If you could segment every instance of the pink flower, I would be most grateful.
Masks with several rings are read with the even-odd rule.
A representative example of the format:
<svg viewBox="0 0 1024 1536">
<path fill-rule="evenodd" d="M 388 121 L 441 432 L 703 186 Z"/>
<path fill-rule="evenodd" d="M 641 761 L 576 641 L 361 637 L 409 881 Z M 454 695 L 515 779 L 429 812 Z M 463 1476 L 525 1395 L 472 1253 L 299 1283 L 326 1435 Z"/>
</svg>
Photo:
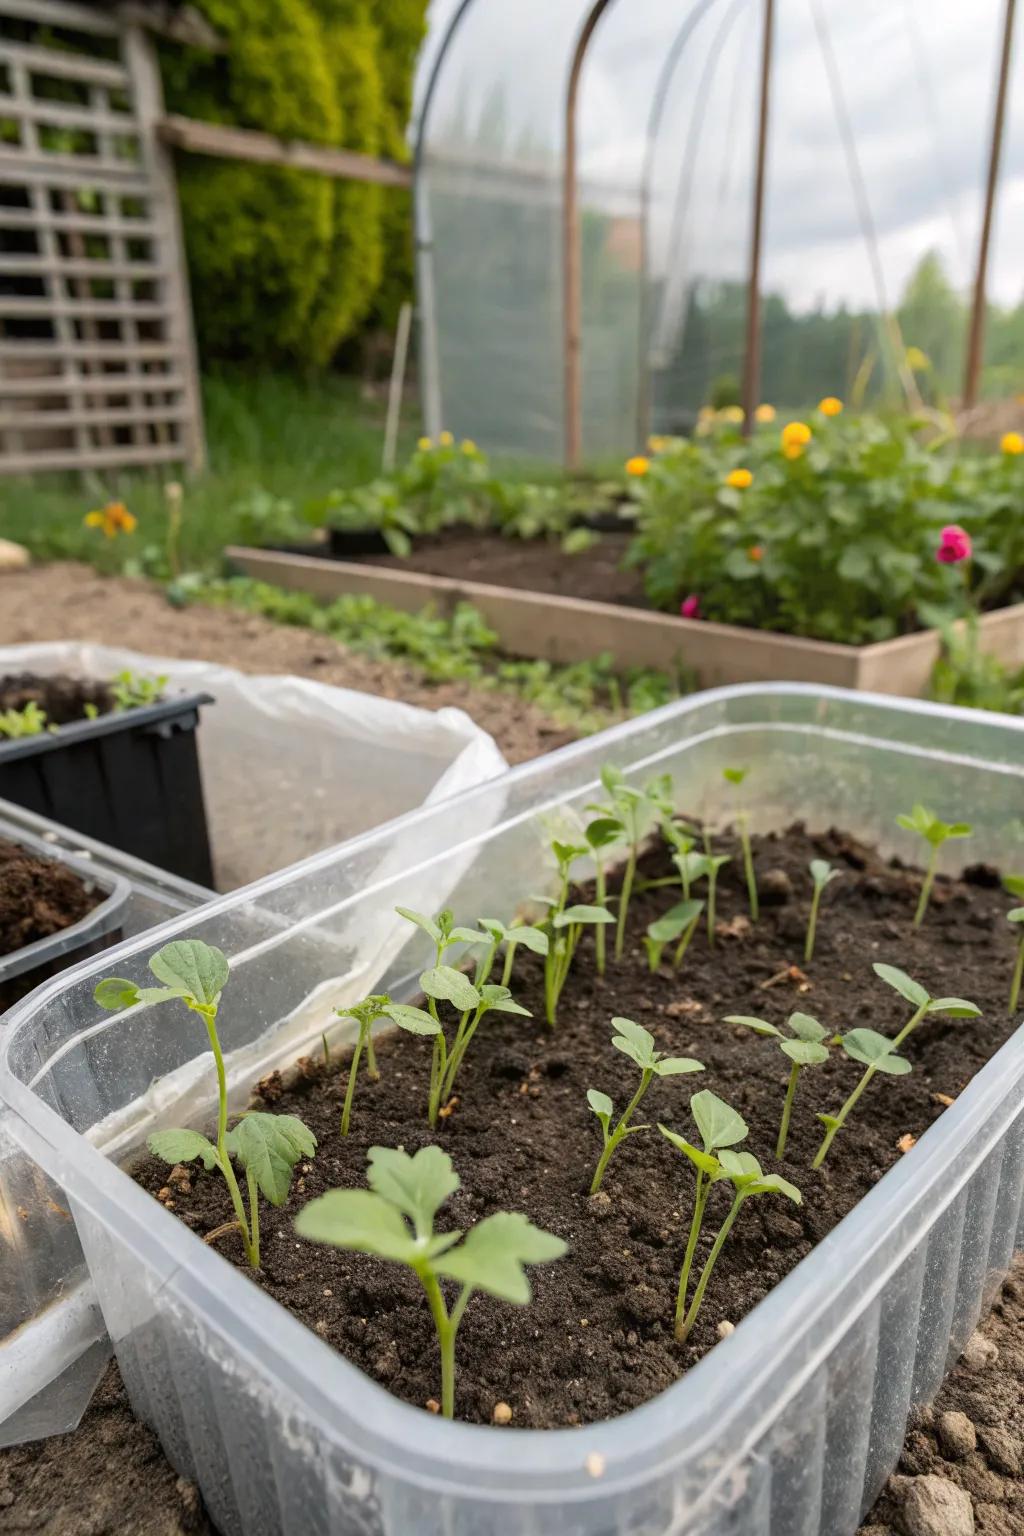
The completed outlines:
<svg viewBox="0 0 1024 1536">
<path fill-rule="evenodd" d="M 683 601 L 680 608 L 680 613 L 683 618 L 690 619 L 700 619 L 700 611 L 699 596 L 694 593 L 690 593 Z"/>
<path fill-rule="evenodd" d="M 969 535 L 960 525 L 948 525 L 941 530 L 940 543 L 936 553 L 936 558 L 940 563 L 955 564 L 970 559 L 972 554 L 972 543 Z"/>
</svg>

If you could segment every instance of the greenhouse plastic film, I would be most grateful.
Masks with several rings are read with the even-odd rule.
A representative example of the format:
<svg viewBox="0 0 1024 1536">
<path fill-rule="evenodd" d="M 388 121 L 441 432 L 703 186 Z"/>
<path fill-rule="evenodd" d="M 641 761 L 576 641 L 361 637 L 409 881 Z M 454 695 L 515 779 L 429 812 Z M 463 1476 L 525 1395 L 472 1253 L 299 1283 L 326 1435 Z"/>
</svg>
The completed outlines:
<svg viewBox="0 0 1024 1536">
<path fill-rule="evenodd" d="M 102 966 L 92 965 L 70 985 L 54 983 L 16 1011 L 0 1049 L 0 1085 L 8 1128 L 67 1190 L 97 1293 L 137 1412 L 156 1429 L 176 1468 L 197 1479 L 215 1522 L 233 1536 L 319 1536 L 850 1536 L 900 1452 L 908 1409 L 929 1399 L 992 1297 L 1014 1246 L 1024 1240 L 1024 1031 L 1012 1038 L 869 1195 L 687 1376 L 639 1410 L 583 1429 L 511 1432 L 439 1420 L 392 1398 L 187 1230 L 99 1151 L 100 1142 L 124 1157 L 155 1122 L 145 1080 L 202 1063 L 201 1039 L 183 1026 L 152 1031 L 137 1011 L 100 1018 L 90 993 Z M 164 928 L 221 944 L 233 965 L 221 1017 L 236 1097 L 269 1064 L 313 1045 L 321 1016 L 307 1002 L 328 982 L 347 931 L 374 948 L 373 986 L 410 998 L 422 956 L 417 939 L 397 945 L 390 909 L 430 884 L 465 922 L 536 889 L 538 861 L 552 824 L 570 818 L 594 797 L 600 764 L 612 760 L 635 779 L 672 771 L 679 805 L 714 816 L 722 809 L 722 766 L 750 763 L 751 813 L 765 830 L 801 817 L 814 825 L 841 825 L 890 852 L 909 851 L 892 819 L 913 794 L 971 807 L 976 830 L 969 857 L 1007 862 L 1008 835 L 1024 801 L 1024 722 L 830 691 L 780 686 L 700 695 L 505 776 Z M 118 950 L 118 971 L 141 980 L 154 939 Z M 268 927 L 253 942 L 253 914 L 289 911 L 300 931 Z M 360 874 L 367 861 L 388 872 L 368 890 Z M 212 1108 L 207 1074 L 195 1118 Z M 330 933 L 326 953 L 308 938 Z"/>
</svg>

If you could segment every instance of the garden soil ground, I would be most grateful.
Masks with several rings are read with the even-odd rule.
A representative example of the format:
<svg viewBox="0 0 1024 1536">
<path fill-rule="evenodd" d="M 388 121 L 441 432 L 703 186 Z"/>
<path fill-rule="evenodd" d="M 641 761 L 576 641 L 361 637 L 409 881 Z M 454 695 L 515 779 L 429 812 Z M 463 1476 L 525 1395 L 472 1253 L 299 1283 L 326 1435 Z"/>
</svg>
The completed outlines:
<svg viewBox="0 0 1024 1536">
<path fill-rule="evenodd" d="M 0 591 L 0 641 L 86 638 L 186 656 L 203 656 L 252 669 L 294 671 L 418 702 L 459 703 L 499 738 L 508 757 L 523 757 L 560 743 L 559 733 L 535 721 L 521 729 L 530 712 L 511 700 L 466 689 L 428 689 L 402 667 L 368 661 L 318 637 L 247 616 L 205 610 L 176 615 L 142 583 L 101 580 L 85 567 L 65 565 L 4 579 Z M 30 1536 L 211 1536 L 212 1530 L 195 1488 L 170 1469 L 153 1434 L 133 1418 L 116 1366 L 112 1365 L 78 1432 L 46 1443 L 0 1452 L 0 1532 Z M 959 1364 L 934 1405 L 909 1433 L 899 1471 L 908 1476 L 940 1473 L 966 1489 L 972 1498 L 978 1536 L 1018 1536 L 1024 1529 L 1024 1485 L 1019 1462 L 1024 1429 L 1020 1384 L 1024 1367 L 1024 1278 L 1018 1273 L 979 1332 L 992 1345 Z M 942 1114 L 942 1097 L 954 1098 L 982 1057 L 973 1030 L 932 1022 L 907 1047 L 918 1068 L 907 1078 L 874 1084 L 872 1109 L 887 1101 L 885 1119 L 852 1121 L 820 1178 L 827 1188 L 847 1157 L 852 1179 L 870 1182 L 901 1155 L 896 1142 Z M 963 897 L 994 912 L 1002 900 L 985 886 L 953 891 L 922 940 L 927 946 L 941 933 L 948 943 L 930 959 L 907 934 L 907 892 L 899 872 L 861 873 L 880 882 L 875 898 L 866 895 L 866 882 L 848 874 L 843 900 L 852 899 L 854 881 L 879 950 L 857 955 L 858 973 L 883 949 L 938 987 L 971 994 L 967 955 L 993 958 L 1000 928 L 982 916 L 974 929 Z M 580 1105 L 584 1059 L 569 1058 L 562 1041 L 580 1041 L 570 984 L 561 1036 L 553 1040 L 525 1020 L 498 1055 L 490 1027 L 479 1036 L 466 1068 L 465 1089 L 476 1080 L 512 1104 L 528 1135 L 548 1096 L 573 1104 L 573 1144 L 592 1160 L 597 1151 L 597 1125 Z M 683 1102 L 697 1086 L 725 1087 L 732 1034 L 714 1020 L 743 1001 L 702 975 L 699 949 L 662 1015 L 644 1010 L 656 1001 L 639 973 L 627 999 L 610 991 L 599 998 L 604 1020 L 619 1009 L 654 1027 L 661 1045 L 698 1054 L 715 1071 L 655 1087 L 672 1102 L 650 1107 L 684 1125 Z M 665 1335 L 662 1295 L 650 1299 L 646 1321 L 641 1298 L 625 1296 L 612 1240 L 636 1191 L 637 1155 L 665 1157 L 649 1137 L 636 1137 L 621 1147 L 606 1183 L 609 1196 L 622 1202 L 622 1212 L 591 1221 L 580 1178 L 570 1196 L 577 1201 L 576 1227 L 609 1230 L 591 1283 L 594 1293 L 619 1291 L 623 1308 L 615 1333 L 619 1387 L 631 1391 L 622 1362 L 632 1351 L 650 1382 L 665 1375 L 664 1358 L 676 1349 Z M 826 995 L 815 996 L 816 967 L 843 960 L 834 950 L 843 932 L 825 915 L 809 993 L 789 979 L 764 990 L 769 967 L 798 954 L 804 892 L 766 915 L 753 938 L 739 930 L 721 943 L 733 950 L 720 976 L 733 975 L 757 996 L 757 1012 L 780 1019 L 794 1006 L 826 1014 Z M 821 1216 L 813 1176 L 801 1167 L 799 1178 L 809 1202 L 803 1212 L 771 1201 L 744 1211 L 756 1228 L 772 1251 L 776 1270 L 800 1255 Z M 485 1157 L 472 1157 L 458 1126 L 470 1124 L 472 1096 L 467 1093 L 453 1115 L 450 1135 L 464 1183 L 463 1210 L 482 1213 L 498 1194 Z M 843 1025 L 896 1023 L 899 1003 L 877 982 L 865 989 L 834 980 Z M 678 1223 L 655 1228 L 645 1206 L 621 1247 L 642 1244 L 650 1257 L 652 1290 L 671 1279 Z M 321 1156 L 323 1175 L 334 1182 L 342 1160 L 362 1155 L 380 1091 L 361 1083 L 351 1146 L 340 1150 L 332 1125 Z M 592 1395 L 592 1320 L 578 1306 L 570 1318 L 576 1347 L 572 1357 L 560 1351 L 567 1384 L 577 1378 Z M 965 1412 L 977 1429 L 975 1450 L 958 1459 L 946 1456 L 935 1427 L 943 1411 Z M 725 1266 L 696 1349 L 718 1319 L 732 1319 L 757 1298 L 747 1290 L 739 1296 Z M 418 1331 L 420 1353 L 410 1367 L 420 1378 L 387 1383 L 417 1397 L 437 1391 L 425 1355 L 425 1331 L 409 1296 L 403 1321 Z M 748 1038 L 746 1056 L 777 1107 L 783 1078 L 771 1042 Z M 902 1531 L 900 1490 L 896 1479 L 864 1526 L 865 1536 L 885 1536 Z M 463 1361 L 463 1407 L 485 1416 L 499 1390 L 484 1370 L 475 1387 Z M 460 1350 L 493 1327 L 498 1306 L 478 1297 L 466 1318 Z M 538 1217 L 543 1178 L 527 1154 L 515 1202 Z M 772 1114 L 733 1092 L 753 1128 L 754 1150 L 770 1152 Z M 349 1268 L 370 1301 L 383 1281 L 370 1260 L 337 1254 L 332 1263 Z M 801 1163 L 813 1142 L 810 1097 L 802 1096 L 794 1149 Z M 614 1091 L 622 1082 L 623 1061 L 608 1047 L 600 1055 L 599 1085 Z M 418 1041 L 405 1041 L 400 1063 L 388 1052 L 389 1090 L 399 1088 L 398 1072 L 413 1074 Z M 679 1219 L 685 1220 L 685 1186 L 680 1159 L 671 1153 L 663 1172 L 678 1192 Z M 347 1319 L 322 1294 L 312 1309 L 343 1335 Z M 474 702 L 521 717 L 504 737 Z M 1001 951 L 995 978 L 977 978 L 993 996 L 1005 982 L 1006 956 Z M 506 1310 L 497 1325 L 505 1336 L 531 1314 Z M 524 1413 L 533 1389 L 500 1386 Z M 538 1294 L 549 1296 L 558 1267 L 537 1272 Z M 375 1368 L 384 1380 L 391 1369 L 384 1340 Z M 727 921 L 743 908 L 736 890 L 723 906 Z M 373 1134 L 383 1140 L 387 1122 L 376 1121 Z M 391 1092 L 391 1114 L 404 1102 Z M 993 1002 L 992 1024 L 1000 1020 L 1000 1004 Z M 270 1246 L 278 1224 L 267 1221 Z"/>
</svg>

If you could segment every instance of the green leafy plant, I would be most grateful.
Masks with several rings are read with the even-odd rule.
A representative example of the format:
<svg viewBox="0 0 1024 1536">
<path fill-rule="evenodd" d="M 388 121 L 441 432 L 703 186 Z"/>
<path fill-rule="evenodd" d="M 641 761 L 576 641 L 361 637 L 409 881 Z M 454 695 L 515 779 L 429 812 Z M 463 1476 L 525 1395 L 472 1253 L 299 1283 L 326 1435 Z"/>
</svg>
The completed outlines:
<svg viewBox="0 0 1024 1536">
<path fill-rule="evenodd" d="M 571 866 L 576 860 L 589 852 L 589 846 L 569 845 L 556 840 L 551 845 L 558 870 L 558 893 L 555 899 L 537 898 L 549 911 L 543 926 L 549 939 L 544 971 L 545 1017 L 551 1027 L 556 1023 L 558 1007 L 584 928 L 612 924 L 615 920 L 605 906 L 581 904 L 568 905 Z"/>
<path fill-rule="evenodd" d="M 316 1138 L 297 1116 L 247 1111 L 229 1132 L 225 1067 L 216 1024 L 222 993 L 231 973 L 223 952 L 198 940 L 178 940 L 162 947 L 149 959 L 149 967 L 161 986 L 142 988 L 124 978 L 106 978 L 96 986 L 94 996 L 100 1006 L 111 1011 L 177 1000 L 204 1020 L 214 1059 L 218 1086 L 218 1124 L 215 1144 L 195 1129 L 185 1128 L 156 1131 L 147 1140 L 152 1154 L 171 1164 L 201 1159 L 207 1172 L 218 1168 L 227 1185 L 236 1220 L 217 1231 L 239 1230 L 248 1260 L 253 1269 L 260 1266 L 259 1192 L 274 1206 L 281 1206 L 288 1196 L 295 1164 L 315 1153 Z M 237 1161 L 247 1175 L 248 1213 L 234 1172 L 233 1161 Z"/>
<path fill-rule="evenodd" d="M 308 1203 L 296 1218 L 295 1229 L 305 1239 L 346 1250 L 371 1254 L 412 1269 L 426 1294 L 440 1345 L 442 1413 L 449 1419 L 454 1416 L 456 1338 L 463 1315 L 474 1292 L 480 1291 L 521 1307 L 531 1301 L 531 1288 L 524 1266 L 555 1261 L 568 1251 L 563 1239 L 533 1226 L 523 1214 L 499 1212 L 480 1220 L 468 1231 L 435 1232 L 435 1219 L 444 1202 L 461 1187 L 448 1154 L 429 1145 L 411 1156 L 401 1149 L 370 1148 L 367 1189 L 332 1190 Z M 456 1300 L 449 1308 L 440 1286 L 446 1278 L 460 1286 Z"/>
<path fill-rule="evenodd" d="M 665 1138 L 692 1163 L 696 1171 L 696 1191 L 689 1235 L 680 1273 L 675 1311 L 675 1332 L 677 1339 L 683 1339 L 685 1301 L 693 1259 L 702 1227 L 711 1187 L 725 1175 L 718 1155 L 722 1149 L 734 1146 L 747 1138 L 749 1128 L 738 1112 L 709 1090 L 702 1090 L 690 1098 L 690 1110 L 701 1138 L 702 1146 L 698 1148 L 661 1123 L 658 1128 Z"/>
<path fill-rule="evenodd" d="M 755 923 L 759 917 L 759 901 L 749 831 L 749 815 L 744 809 L 737 813 L 736 819 L 742 850 L 743 861 L 751 918 Z M 723 777 L 727 783 L 737 787 L 741 786 L 750 772 L 747 768 L 728 768 L 723 769 Z"/>
<path fill-rule="evenodd" d="M 854 1029 L 842 1037 L 842 1048 L 847 1055 L 867 1068 L 836 1117 L 822 1113 L 817 1116 L 826 1127 L 826 1134 L 811 1166 L 815 1168 L 821 1167 L 835 1137 L 844 1125 L 850 1113 L 877 1072 L 896 1077 L 911 1072 L 911 1063 L 895 1053 L 926 1016 L 939 1015 L 955 1018 L 978 1017 L 981 1011 L 974 1003 L 955 997 L 932 998 L 923 986 L 897 967 L 882 963 L 873 963 L 875 974 L 913 1006 L 914 1012 L 905 1026 L 891 1040 L 871 1029 Z"/>
<path fill-rule="evenodd" d="M 116 713 L 151 705 L 159 701 L 169 679 L 167 675 L 151 677 L 125 670 L 115 676 L 109 684 Z"/>
<path fill-rule="evenodd" d="M 611 800 L 611 816 L 621 822 L 629 850 L 619 894 L 614 955 L 617 960 L 622 957 L 629 908 L 641 843 L 653 824 L 671 815 L 672 782 L 670 776 L 664 775 L 651 781 L 642 789 L 629 785 L 621 771 L 611 764 L 601 769 L 601 781 Z"/>
<path fill-rule="evenodd" d="M 641 1070 L 640 1084 L 613 1129 L 610 1123 L 615 1110 L 612 1100 L 604 1093 L 594 1089 L 587 1090 L 588 1103 L 601 1124 L 603 1139 L 603 1150 L 596 1168 L 590 1188 L 591 1196 L 598 1192 L 609 1163 L 618 1145 L 628 1134 L 649 1128 L 645 1126 L 631 1126 L 631 1120 L 653 1079 L 705 1071 L 703 1064 L 692 1058 L 671 1057 L 657 1050 L 651 1033 L 631 1020 L 616 1016 L 611 1022 L 615 1031 L 611 1042 Z"/>
<path fill-rule="evenodd" d="M 805 964 L 810 963 L 813 957 L 815 947 L 817 923 L 822 894 L 827 886 L 835 879 L 840 878 L 840 871 L 836 870 L 826 860 L 816 859 L 810 862 L 809 869 L 813 883 L 813 888 L 804 953 Z"/>
<path fill-rule="evenodd" d="M 626 837 L 626 829 L 621 819 L 604 811 L 587 824 L 584 834 L 588 848 L 593 856 L 596 874 L 595 887 L 596 905 L 603 908 L 607 907 L 607 873 L 605 855 L 607 849 Z M 596 967 L 599 975 L 604 976 L 606 967 L 606 945 L 605 924 L 598 924 L 595 928 Z"/>
<path fill-rule="evenodd" d="M 672 962 L 674 970 L 678 970 L 692 939 L 705 905 L 702 900 L 688 899 L 674 906 L 660 918 L 656 919 L 648 926 L 644 942 L 651 972 L 656 971 L 661 962 L 662 953 L 666 945 L 678 941 Z"/>
<path fill-rule="evenodd" d="M 930 850 L 926 872 L 914 918 L 914 926 L 919 927 L 923 921 L 928 905 L 937 870 L 937 864 L 940 851 L 945 842 L 951 839 L 961 839 L 970 836 L 973 829 L 968 823 L 947 824 L 918 802 L 909 815 L 901 814 L 896 819 L 899 826 L 922 837 L 928 845 Z"/>
<path fill-rule="evenodd" d="M 374 1082 L 379 1078 L 372 1037 L 372 1026 L 377 1020 L 385 1018 L 408 1033 L 419 1036 L 434 1037 L 442 1031 L 440 1021 L 432 1014 L 416 1007 L 396 1003 L 386 994 L 370 995 L 362 1001 L 348 1007 L 336 1008 L 335 1013 L 342 1018 L 350 1018 L 356 1022 L 358 1032 L 350 1063 L 340 1129 L 341 1136 L 348 1136 L 357 1076 L 361 1058 L 365 1049 L 367 1058 L 367 1074 Z"/>
<path fill-rule="evenodd" d="M 0 738 L 13 739 L 23 739 L 45 733 L 49 729 L 45 712 L 36 701 L 30 700 L 20 709 L 11 708 L 0 712 Z"/>
<path fill-rule="evenodd" d="M 725 1022 L 742 1025 L 761 1035 L 778 1038 L 780 1049 L 790 1062 L 790 1070 L 776 1147 L 776 1159 L 781 1160 L 784 1156 L 793 1104 L 800 1072 L 804 1068 L 822 1064 L 829 1058 L 829 1051 L 823 1043 L 829 1033 L 814 1017 L 801 1012 L 794 1012 L 787 1021 L 786 1027 L 793 1038 L 787 1037 L 786 1032 L 768 1021 L 755 1017 L 743 1015 L 727 1015 Z"/>
<path fill-rule="evenodd" d="M 1008 921 L 1021 927 L 1016 959 L 1011 984 L 1008 1012 L 1011 1017 L 1016 1013 L 1024 980 L 1024 905 L 1011 910 L 1007 915 Z M 1011 876 L 1004 877 L 1003 884 L 1008 894 L 1024 899 L 1024 876 Z"/>
</svg>

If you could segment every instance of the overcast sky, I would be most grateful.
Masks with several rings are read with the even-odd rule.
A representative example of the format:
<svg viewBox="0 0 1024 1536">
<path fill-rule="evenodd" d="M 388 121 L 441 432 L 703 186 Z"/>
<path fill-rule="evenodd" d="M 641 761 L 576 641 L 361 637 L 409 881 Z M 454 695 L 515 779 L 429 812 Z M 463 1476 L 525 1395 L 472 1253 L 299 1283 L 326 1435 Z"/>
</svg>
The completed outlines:
<svg viewBox="0 0 1024 1536">
<path fill-rule="evenodd" d="M 939 249 L 952 282 L 966 291 L 975 260 L 1003 0 L 820 0 L 863 175 L 890 299 L 895 299 L 924 252 Z M 759 46 L 758 0 L 709 0 L 673 75 L 654 162 L 653 243 L 657 261 L 672 273 L 738 276 L 745 262 Z M 766 283 L 802 309 L 817 302 L 874 305 L 876 296 L 838 124 L 839 118 L 809 0 L 778 0 L 765 263 Z M 451 52 L 435 125 L 464 98 L 472 122 L 495 101 L 494 86 L 502 79 L 511 139 L 526 130 L 557 154 L 566 63 L 588 0 L 473 0 Z M 613 206 L 628 207 L 641 177 L 651 98 L 673 40 L 697 7 L 697 0 L 613 0 L 593 39 L 583 79 L 580 111 L 581 182 L 625 189 Z M 1019 22 L 989 291 L 1002 303 L 1018 303 L 1024 292 L 1024 14 Z M 434 0 L 424 63 L 428 63 L 459 0 Z"/>
</svg>

